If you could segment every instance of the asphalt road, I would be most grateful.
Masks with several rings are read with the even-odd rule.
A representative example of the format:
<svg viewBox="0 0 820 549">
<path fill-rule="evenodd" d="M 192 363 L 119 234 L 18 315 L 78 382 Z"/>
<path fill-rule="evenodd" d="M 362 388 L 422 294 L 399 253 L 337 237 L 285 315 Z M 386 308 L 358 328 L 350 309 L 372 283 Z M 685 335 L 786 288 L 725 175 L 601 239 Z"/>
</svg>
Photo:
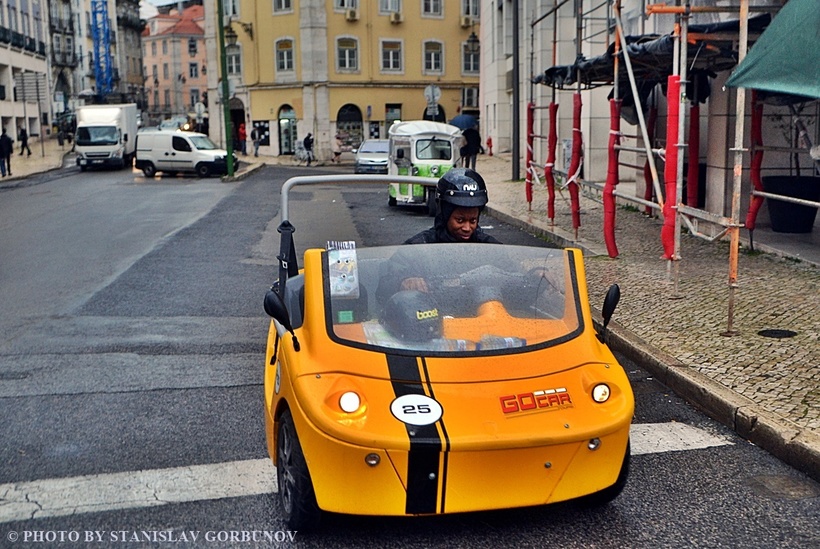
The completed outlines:
<svg viewBox="0 0 820 549">
<path fill-rule="evenodd" d="M 262 374 L 267 321 L 261 307 L 262 294 L 275 277 L 279 189 L 285 178 L 306 170 L 278 167 L 261 170 L 246 180 L 229 184 L 192 178 L 158 178 L 148 181 L 137 173 L 61 171 L 0 195 L 0 299 L 0 419 L 0 547 L 37 546 L 230 547 L 269 546 L 326 547 L 541 547 L 556 544 L 566 547 L 820 547 L 820 486 L 696 411 L 629 361 L 623 361 L 636 393 L 636 437 L 643 433 L 625 492 L 606 508 L 593 511 L 572 504 L 429 518 L 326 517 L 323 530 L 317 534 L 287 533 L 276 509 L 263 429 Z M 394 244 L 431 224 L 422 211 L 388 208 L 386 188 L 318 189 L 298 192 L 290 209 L 298 248 L 332 238 L 355 238 L 366 244 Z M 486 217 L 481 225 L 505 243 L 544 245 L 548 243 Z"/>
</svg>

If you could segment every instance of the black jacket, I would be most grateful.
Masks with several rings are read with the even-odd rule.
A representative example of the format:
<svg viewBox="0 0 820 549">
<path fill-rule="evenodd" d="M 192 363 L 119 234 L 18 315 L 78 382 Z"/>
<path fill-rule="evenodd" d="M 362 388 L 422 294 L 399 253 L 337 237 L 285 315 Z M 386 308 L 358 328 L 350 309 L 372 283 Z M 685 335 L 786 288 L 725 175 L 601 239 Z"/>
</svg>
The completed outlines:
<svg viewBox="0 0 820 549">
<path fill-rule="evenodd" d="M 13 151 L 13 142 L 11 138 L 6 134 L 2 134 L 0 137 L 0 157 L 5 158 L 11 155 Z"/>
</svg>

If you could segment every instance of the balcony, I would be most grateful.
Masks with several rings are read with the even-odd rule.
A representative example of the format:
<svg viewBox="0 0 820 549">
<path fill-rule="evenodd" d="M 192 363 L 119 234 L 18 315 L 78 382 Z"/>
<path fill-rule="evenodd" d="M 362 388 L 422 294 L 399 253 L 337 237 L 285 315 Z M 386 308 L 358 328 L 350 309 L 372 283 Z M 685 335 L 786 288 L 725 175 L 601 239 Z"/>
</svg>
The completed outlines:
<svg viewBox="0 0 820 549">
<path fill-rule="evenodd" d="M 3 27 L 0 27 L 0 43 L 3 43 L 7 44 L 11 42 L 11 30 L 7 28 Z"/>
<path fill-rule="evenodd" d="M 52 64 L 56 66 L 73 68 L 77 66 L 77 60 L 75 54 L 72 52 L 52 51 L 51 54 L 52 60 Z"/>
<path fill-rule="evenodd" d="M 24 46 L 26 50 L 32 52 L 36 52 L 37 50 L 37 40 L 33 37 L 25 37 L 25 46 Z"/>
<path fill-rule="evenodd" d="M 74 23 L 73 19 L 69 18 L 51 18 L 49 22 L 50 30 L 52 34 L 57 33 L 70 34 L 74 35 Z"/>
<path fill-rule="evenodd" d="M 11 31 L 11 43 L 13 47 L 24 48 L 25 44 L 25 36 L 15 31 Z"/>
<path fill-rule="evenodd" d="M 124 15 L 117 15 L 117 23 L 119 27 L 124 28 L 128 28 L 136 30 L 140 32 L 144 29 L 146 25 L 146 20 L 140 19 L 138 15 L 130 14 Z"/>
</svg>

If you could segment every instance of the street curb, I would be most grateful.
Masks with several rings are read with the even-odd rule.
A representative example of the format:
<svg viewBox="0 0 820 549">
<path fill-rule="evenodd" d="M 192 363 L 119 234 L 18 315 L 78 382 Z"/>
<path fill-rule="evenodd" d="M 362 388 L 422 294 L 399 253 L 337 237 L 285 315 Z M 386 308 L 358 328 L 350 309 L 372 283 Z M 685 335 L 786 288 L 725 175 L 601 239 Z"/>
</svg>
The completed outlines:
<svg viewBox="0 0 820 549">
<path fill-rule="evenodd" d="M 609 326 L 608 341 L 611 348 L 643 366 L 658 380 L 685 400 L 711 417 L 728 427 L 745 439 L 759 446 L 779 459 L 805 473 L 820 482 L 820 436 L 760 407 L 751 400 L 735 392 L 681 363 L 670 355 L 650 345 L 633 333 L 612 321 Z"/>
<path fill-rule="evenodd" d="M 244 180 L 244 179 L 267 165 L 264 163 L 255 163 L 249 165 L 246 169 L 238 171 L 231 177 L 225 175 L 220 178 L 221 182 L 228 183 Z"/>
<path fill-rule="evenodd" d="M 820 482 L 820 436 L 758 406 L 754 401 L 743 396 L 685 365 L 674 357 L 652 346 L 613 320 L 609 326 L 608 340 L 610 347 L 646 368 L 655 378 L 688 402 L 745 439 L 759 446 L 779 459 L 801 471 Z M 504 222 L 535 234 L 563 247 L 579 247 L 586 256 L 607 255 L 600 245 L 587 243 L 582 240 L 574 241 L 565 234 L 561 234 L 521 219 L 488 204 L 486 208 L 487 213 Z M 596 324 L 600 325 L 600 313 L 595 310 Z"/>
</svg>

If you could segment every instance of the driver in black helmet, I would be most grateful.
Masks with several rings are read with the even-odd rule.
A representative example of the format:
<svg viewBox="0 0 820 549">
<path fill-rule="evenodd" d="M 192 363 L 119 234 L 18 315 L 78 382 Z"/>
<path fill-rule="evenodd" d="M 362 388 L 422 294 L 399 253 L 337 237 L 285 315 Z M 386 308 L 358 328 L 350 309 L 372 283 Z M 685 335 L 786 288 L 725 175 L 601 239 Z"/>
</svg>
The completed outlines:
<svg viewBox="0 0 820 549">
<path fill-rule="evenodd" d="M 437 212 L 433 227 L 419 233 L 405 241 L 406 244 L 457 242 L 501 243 L 495 238 L 485 233 L 478 225 L 480 215 L 488 201 L 486 185 L 483 179 L 476 171 L 466 168 L 453 168 L 443 175 L 437 183 L 436 192 Z"/>
<path fill-rule="evenodd" d="M 486 185 L 482 177 L 472 169 L 457 167 L 450 170 L 439 179 L 436 189 L 437 212 L 433 227 L 423 231 L 406 240 L 403 244 L 449 243 L 485 243 L 502 244 L 499 240 L 484 232 L 478 225 L 480 215 L 488 201 Z M 381 304 L 397 291 L 412 290 L 423 292 L 429 292 L 423 273 L 426 269 L 418 263 L 418 259 L 408 259 L 401 253 L 397 253 L 391 259 L 377 289 L 377 298 Z"/>
</svg>

